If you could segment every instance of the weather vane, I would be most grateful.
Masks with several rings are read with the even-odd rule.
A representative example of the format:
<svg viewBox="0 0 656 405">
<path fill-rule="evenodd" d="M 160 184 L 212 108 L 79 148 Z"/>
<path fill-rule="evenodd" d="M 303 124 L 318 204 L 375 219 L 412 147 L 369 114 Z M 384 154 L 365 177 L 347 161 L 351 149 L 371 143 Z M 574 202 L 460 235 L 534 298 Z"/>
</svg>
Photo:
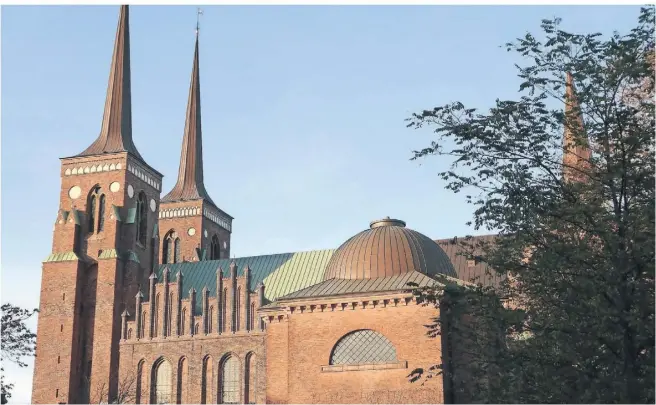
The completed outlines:
<svg viewBox="0 0 656 405">
<path fill-rule="evenodd" d="M 200 17 L 203 13 L 203 11 L 201 8 L 197 8 L 197 19 L 196 32 L 197 36 L 199 34 L 200 26 Z"/>
</svg>

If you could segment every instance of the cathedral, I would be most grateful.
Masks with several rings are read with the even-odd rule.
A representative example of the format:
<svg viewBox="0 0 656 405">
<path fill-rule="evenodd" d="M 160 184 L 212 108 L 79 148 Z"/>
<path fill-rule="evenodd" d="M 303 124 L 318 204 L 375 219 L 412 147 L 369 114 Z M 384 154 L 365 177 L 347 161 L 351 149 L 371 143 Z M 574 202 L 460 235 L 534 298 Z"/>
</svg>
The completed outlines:
<svg viewBox="0 0 656 405">
<path fill-rule="evenodd" d="M 32 395 L 32 403 L 443 403 L 449 382 L 434 378 L 425 384 L 409 383 L 408 374 L 415 368 L 426 368 L 441 362 L 444 342 L 427 336 L 425 325 L 438 314 L 434 307 L 420 305 L 408 290 L 408 282 L 427 286 L 438 273 L 456 282 L 480 281 L 491 286 L 499 283 L 498 277 L 487 273 L 485 265 L 460 255 L 452 240 L 434 240 L 409 228 L 403 220 L 386 217 L 372 222 L 336 249 L 230 258 L 232 217 L 219 207 L 204 186 L 198 34 L 196 41 L 177 181 L 171 191 L 162 190 L 162 174 L 145 162 L 132 140 L 130 66 L 129 7 L 121 5 L 100 134 L 83 152 L 61 159 L 61 183 L 59 208 L 54 226 L 52 251 L 43 262 L 36 359 Z"/>
</svg>

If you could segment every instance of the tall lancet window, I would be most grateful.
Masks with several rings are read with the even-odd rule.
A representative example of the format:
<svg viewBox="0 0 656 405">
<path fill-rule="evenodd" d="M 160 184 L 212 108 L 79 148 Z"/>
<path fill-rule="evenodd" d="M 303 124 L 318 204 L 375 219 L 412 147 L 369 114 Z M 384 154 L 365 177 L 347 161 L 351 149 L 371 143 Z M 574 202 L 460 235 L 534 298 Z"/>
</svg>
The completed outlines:
<svg viewBox="0 0 656 405">
<path fill-rule="evenodd" d="M 174 263 L 180 263 L 181 261 L 181 243 L 180 238 L 176 237 L 174 241 Z"/>
<path fill-rule="evenodd" d="M 96 186 L 90 191 L 87 202 L 88 233 L 94 233 L 96 229 L 97 208 L 99 195 L 100 195 L 100 187 Z"/>
<path fill-rule="evenodd" d="M 210 256 L 211 260 L 219 260 L 220 258 L 220 243 L 217 235 L 212 236 L 211 247 L 211 254 Z"/>
<path fill-rule="evenodd" d="M 177 255 L 179 252 L 179 239 L 176 232 L 172 230 L 168 232 L 164 238 L 163 247 L 163 263 L 168 263 L 170 264 L 178 262 Z"/>
<path fill-rule="evenodd" d="M 147 204 L 147 199 L 145 194 L 143 191 L 139 193 L 137 201 L 136 224 L 136 239 L 142 246 L 146 246 L 147 224 L 147 213 L 148 209 Z"/>
<path fill-rule="evenodd" d="M 104 221 L 105 213 L 105 203 L 106 203 L 104 194 L 101 194 L 99 198 L 98 219 L 98 232 L 102 232 L 104 229 L 104 225 L 105 219 Z"/>
</svg>

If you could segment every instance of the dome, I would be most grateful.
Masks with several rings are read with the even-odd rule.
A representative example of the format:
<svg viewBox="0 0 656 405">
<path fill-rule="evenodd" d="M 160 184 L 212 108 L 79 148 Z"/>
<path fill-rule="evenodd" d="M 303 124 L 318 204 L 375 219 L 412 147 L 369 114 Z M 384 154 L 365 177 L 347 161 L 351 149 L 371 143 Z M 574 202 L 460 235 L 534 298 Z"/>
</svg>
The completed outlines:
<svg viewBox="0 0 656 405">
<path fill-rule="evenodd" d="M 425 235 L 405 227 L 406 222 L 388 217 L 370 223 L 370 228 L 355 235 L 340 246 L 333 254 L 328 264 L 323 279 L 368 279 L 394 276 L 410 272 L 417 271 L 430 276 L 440 274 L 457 277 L 455 270 L 449 258 L 439 245 Z"/>
</svg>

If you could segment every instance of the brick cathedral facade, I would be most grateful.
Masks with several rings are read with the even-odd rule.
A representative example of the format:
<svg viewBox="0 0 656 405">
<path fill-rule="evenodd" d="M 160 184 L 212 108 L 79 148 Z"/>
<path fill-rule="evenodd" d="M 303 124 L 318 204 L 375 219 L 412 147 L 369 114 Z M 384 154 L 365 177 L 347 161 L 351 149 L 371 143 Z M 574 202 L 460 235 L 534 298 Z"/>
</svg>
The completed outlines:
<svg viewBox="0 0 656 405">
<path fill-rule="evenodd" d="M 431 276 L 442 274 L 455 280 L 485 277 L 484 283 L 498 283 L 481 264 L 464 259 L 449 240 L 435 241 L 406 227 L 403 221 L 387 218 L 376 221 L 336 249 L 229 259 L 233 218 L 218 207 L 204 188 L 198 44 L 196 40 L 179 171 L 175 187 L 162 198 L 162 175 L 143 160 L 132 140 L 129 21 L 129 7 L 121 5 L 101 130 L 97 139 L 82 153 L 61 159 L 61 191 L 51 253 L 43 263 L 37 347 L 32 403 L 97 403 L 102 402 L 169 403 L 443 403 L 443 382 L 435 379 L 424 386 L 408 382 L 409 371 L 441 362 L 441 339 L 427 337 L 424 325 L 436 315 L 436 308 L 419 305 L 407 290 L 408 281 L 423 285 L 433 282 Z"/>
</svg>

